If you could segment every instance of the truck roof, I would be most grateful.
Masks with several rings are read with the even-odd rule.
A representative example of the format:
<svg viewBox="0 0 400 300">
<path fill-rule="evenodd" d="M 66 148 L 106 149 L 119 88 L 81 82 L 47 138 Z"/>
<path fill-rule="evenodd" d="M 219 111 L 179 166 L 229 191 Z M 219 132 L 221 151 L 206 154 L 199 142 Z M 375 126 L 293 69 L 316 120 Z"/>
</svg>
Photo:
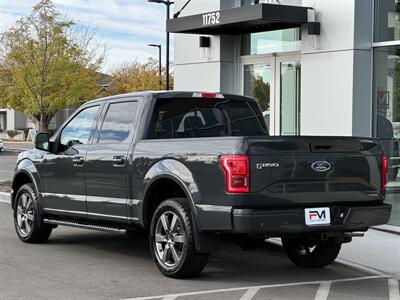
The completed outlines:
<svg viewBox="0 0 400 300">
<path fill-rule="evenodd" d="M 232 100 L 240 100 L 255 101 L 254 99 L 246 96 L 230 94 L 226 93 L 218 92 L 212 92 L 190 91 L 167 91 L 145 91 L 128 93 L 109 96 L 96 99 L 85 102 L 85 103 L 89 103 L 100 102 L 118 99 L 132 97 L 132 96 L 137 97 L 149 98 L 151 96 L 158 98 L 158 99 L 163 98 L 193 98 L 195 94 L 199 95 L 216 94 L 224 95 L 223 96 Z M 202 97 L 207 98 L 206 95 Z"/>
</svg>

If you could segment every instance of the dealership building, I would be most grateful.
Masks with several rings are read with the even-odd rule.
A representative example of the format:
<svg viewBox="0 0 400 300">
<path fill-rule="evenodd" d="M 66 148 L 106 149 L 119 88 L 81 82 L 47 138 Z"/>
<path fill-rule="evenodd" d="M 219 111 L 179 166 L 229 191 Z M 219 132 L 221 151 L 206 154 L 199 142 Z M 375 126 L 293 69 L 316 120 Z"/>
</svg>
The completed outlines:
<svg viewBox="0 0 400 300">
<path fill-rule="evenodd" d="M 258 100 L 268 123 L 269 130 L 272 135 L 333 135 L 380 137 L 391 162 L 389 202 L 394 205 L 391 224 L 400 226 L 400 180 L 399 139 L 400 135 L 400 1 L 396 0 L 243 0 L 192 0 L 178 16 L 166 22 L 168 31 L 174 34 L 174 90 L 187 90 L 218 91 L 252 96 Z M 187 0 L 175 0 L 175 12 L 185 5 Z"/>
</svg>

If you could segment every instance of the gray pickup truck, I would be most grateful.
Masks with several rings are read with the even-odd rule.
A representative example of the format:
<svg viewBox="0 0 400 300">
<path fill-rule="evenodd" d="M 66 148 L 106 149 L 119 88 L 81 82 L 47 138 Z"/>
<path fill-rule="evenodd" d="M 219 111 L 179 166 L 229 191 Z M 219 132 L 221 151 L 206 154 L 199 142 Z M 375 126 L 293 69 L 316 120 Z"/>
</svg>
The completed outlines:
<svg viewBox="0 0 400 300">
<path fill-rule="evenodd" d="M 287 255 L 295 264 L 305 267 L 322 267 L 334 262 L 342 245 L 374 225 L 387 223 L 392 206 L 384 203 L 388 163 L 379 141 L 371 138 L 345 137 L 299 137 L 269 136 L 267 127 L 257 102 L 247 97 L 214 93 L 180 92 L 144 92 L 109 97 L 88 102 L 78 109 L 52 137 L 42 133 L 37 136 L 35 148 L 19 155 L 13 183 L 12 204 L 17 235 L 24 242 L 37 243 L 46 241 L 57 226 L 61 225 L 111 231 L 132 231 L 140 229 L 149 233 L 150 250 L 155 263 L 164 275 L 177 278 L 193 277 L 200 273 L 206 265 L 209 254 L 218 250 L 223 240 L 232 239 L 248 248 L 254 247 L 269 238 L 280 237 Z"/>
</svg>

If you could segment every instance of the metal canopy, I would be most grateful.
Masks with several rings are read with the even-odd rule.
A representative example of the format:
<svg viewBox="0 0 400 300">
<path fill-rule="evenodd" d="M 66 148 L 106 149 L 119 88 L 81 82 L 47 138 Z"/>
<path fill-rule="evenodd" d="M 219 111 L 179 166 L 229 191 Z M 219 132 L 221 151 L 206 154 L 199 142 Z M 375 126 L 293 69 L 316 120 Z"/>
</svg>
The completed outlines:
<svg viewBox="0 0 400 300">
<path fill-rule="evenodd" d="M 248 33 L 258 32 L 300 27 L 303 24 L 307 23 L 307 11 L 311 8 L 305 7 L 271 4 L 257 4 L 230 9 L 211 12 L 183 17 L 167 20 L 167 31 L 173 33 L 201 34 L 210 35 L 238 35 Z"/>
</svg>

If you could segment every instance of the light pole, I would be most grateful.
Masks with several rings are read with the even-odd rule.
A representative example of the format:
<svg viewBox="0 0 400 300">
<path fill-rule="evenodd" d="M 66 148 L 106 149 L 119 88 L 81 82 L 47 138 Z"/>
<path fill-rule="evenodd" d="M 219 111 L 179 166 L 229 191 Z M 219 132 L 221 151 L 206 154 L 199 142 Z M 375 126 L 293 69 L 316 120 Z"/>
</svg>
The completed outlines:
<svg viewBox="0 0 400 300">
<path fill-rule="evenodd" d="M 149 47 L 157 47 L 159 50 L 159 81 L 160 89 L 162 89 L 162 63 L 161 58 L 162 60 L 161 46 L 162 48 L 161 44 L 148 44 Z"/>
<path fill-rule="evenodd" d="M 170 43 L 170 39 L 169 32 L 166 31 L 166 90 L 170 90 L 169 69 L 170 64 L 169 61 Z M 174 2 L 169 0 L 148 0 L 148 2 L 156 3 L 160 3 L 166 5 L 166 8 L 167 20 L 170 19 L 170 6 L 175 3 Z"/>
</svg>

